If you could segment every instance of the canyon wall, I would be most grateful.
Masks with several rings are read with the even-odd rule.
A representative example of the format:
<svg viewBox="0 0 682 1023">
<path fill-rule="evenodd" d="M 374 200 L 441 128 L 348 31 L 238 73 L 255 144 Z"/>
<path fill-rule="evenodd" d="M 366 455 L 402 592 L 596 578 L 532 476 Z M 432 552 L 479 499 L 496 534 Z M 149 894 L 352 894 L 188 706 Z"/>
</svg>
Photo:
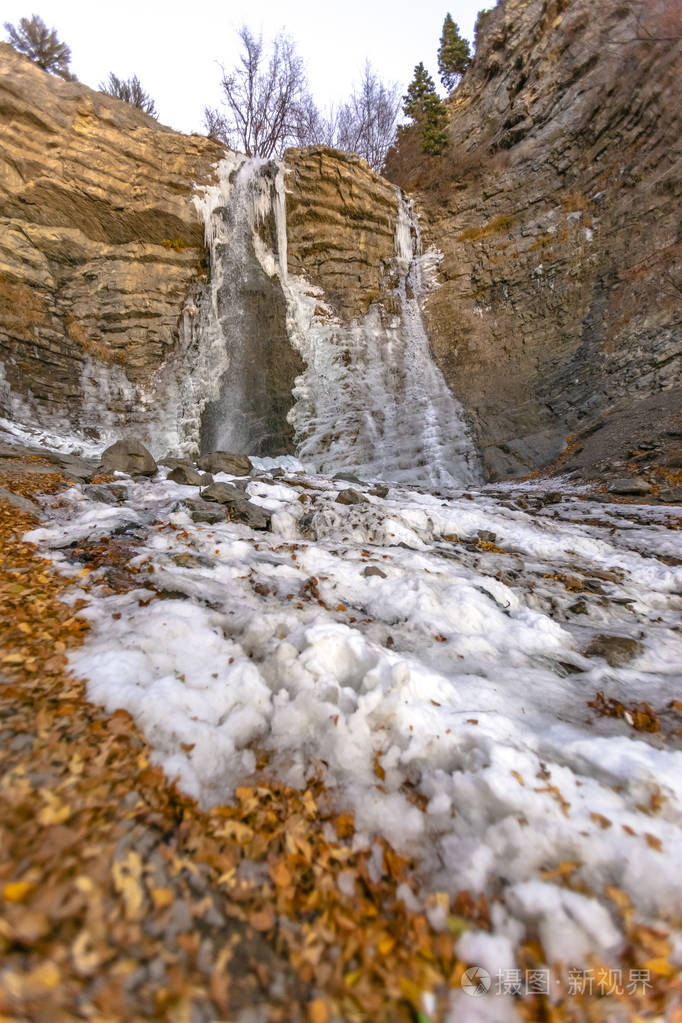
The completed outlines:
<svg viewBox="0 0 682 1023">
<path fill-rule="evenodd" d="M 88 419 L 83 406 L 89 378 L 97 376 L 100 364 L 111 368 L 112 388 L 98 399 L 110 401 L 112 414 L 125 414 L 138 385 L 145 385 L 177 344 L 180 315 L 187 298 L 207 276 L 203 229 L 190 200 L 194 181 L 209 181 L 223 148 L 203 137 L 179 135 L 126 103 L 48 74 L 6 45 L 0 44 L 0 117 L 3 123 L 0 156 L 0 363 L 4 368 L 0 396 L 6 414 L 11 411 L 9 393 L 38 418 Z"/>
<path fill-rule="evenodd" d="M 523 474 L 556 460 L 571 434 L 598 423 L 612 410 L 625 417 L 635 401 L 640 422 L 661 417 L 660 408 L 679 408 L 681 257 L 679 234 L 680 112 L 679 15 L 665 0 L 506 0 L 479 19 L 476 58 L 449 102 L 450 147 L 442 158 L 425 158 L 410 131 L 404 134 L 386 169 L 392 180 L 414 195 L 430 260 L 424 310 L 433 354 L 475 433 L 488 477 Z M 229 376 L 197 350 L 208 317 L 224 337 L 239 332 L 250 407 L 261 455 L 293 450 L 292 389 L 303 369 L 302 348 L 290 345 L 291 315 L 280 281 L 251 250 L 241 262 L 226 240 L 222 250 L 239 273 L 239 315 L 233 316 L 234 288 L 211 293 L 203 224 L 194 202 L 197 188 L 216 187 L 218 163 L 228 152 L 210 138 L 180 135 L 123 102 L 45 73 L 6 45 L 0 45 L 0 414 L 101 438 L 129 423 L 146 439 L 145 423 L 167 409 L 169 444 L 217 444 L 230 399 Z M 397 330 L 413 286 L 398 273 L 397 244 L 406 207 L 392 184 L 354 156 L 316 147 L 287 152 L 284 177 L 288 271 L 292 279 L 306 279 L 320 302 L 310 320 L 327 338 L 334 334 L 333 374 L 342 388 L 345 368 L 363 375 L 362 337 Z M 256 226 L 267 249 L 278 250 L 274 206 Z M 617 431 L 611 431 L 607 458 L 618 455 Z"/>
<path fill-rule="evenodd" d="M 488 475 L 521 474 L 553 460 L 562 450 L 567 436 L 612 408 L 622 408 L 680 384 L 682 254 L 679 233 L 682 119 L 680 115 L 682 18 L 679 6 L 658 0 L 507 0 L 479 18 L 476 58 L 448 103 L 451 145 L 443 157 L 425 158 L 409 135 L 389 160 L 388 174 L 418 195 L 425 239 L 442 250 L 441 285 L 427 300 L 427 321 L 433 350 L 453 390 L 472 414 Z"/>
</svg>

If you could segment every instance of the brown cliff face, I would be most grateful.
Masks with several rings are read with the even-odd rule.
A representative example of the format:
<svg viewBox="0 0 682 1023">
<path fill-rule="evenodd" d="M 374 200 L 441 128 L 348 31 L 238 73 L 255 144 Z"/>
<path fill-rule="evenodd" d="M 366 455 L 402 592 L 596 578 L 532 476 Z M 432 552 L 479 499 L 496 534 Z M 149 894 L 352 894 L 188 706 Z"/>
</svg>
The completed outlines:
<svg viewBox="0 0 682 1023">
<path fill-rule="evenodd" d="M 427 320 L 434 353 L 452 388 L 474 417 L 486 469 L 493 477 L 526 471 L 552 461 L 562 450 L 566 436 L 606 411 L 679 384 L 682 253 L 678 236 L 680 180 L 680 18 L 664 0 L 599 0 L 506 0 L 482 18 L 474 63 L 450 101 L 451 143 L 443 159 L 424 159 L 409 138 L 392 158 L 388 173 L 405 188 L 418 191 L 425 240 L 442 250 L 441 285 L 427 300 Z"/>
<path fill-rule="evenodd" d="M 321 147 L 290 149 L 286 155 L 288 269 L 291 273 L 304 275 L 324 290 L 327 300 L 344 320 L 364 315 L 371 304 L 384 296 L 389 266 L 395 251 L 394 237 L 398 202 L 395 188 L 369 168 L 365 161 L 356 156 Z"/>
<path fill-rule="evenodd" d="M 131 384 L 144 384 L 178 342 L 178 323 L 187 297 L 206 273 L 203 229 L 191 201 L 194 183 L 212 181 L 212 168 L 224 150 L 207 138 L 179 135 L 125 103 L 44 72 L 4 43 L 0 45 L 0 117 L 2 121 L 2 149 L 0 153 L 0 364 L 4 364 L 5 388 L 22 398 L 30 397 L 32 408 L 77 420 L 82 399 L 82 378 L 89 365 L 99 363 L 122 368 Z"/>
</svg>

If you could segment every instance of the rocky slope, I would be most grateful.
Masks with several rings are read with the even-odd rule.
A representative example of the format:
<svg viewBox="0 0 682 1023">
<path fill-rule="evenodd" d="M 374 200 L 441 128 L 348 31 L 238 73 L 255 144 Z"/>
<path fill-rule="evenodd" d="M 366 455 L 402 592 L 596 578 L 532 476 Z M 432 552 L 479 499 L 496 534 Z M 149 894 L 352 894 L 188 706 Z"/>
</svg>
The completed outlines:
<svg viewBox="0 0 682 1023">
<path fill-rule="evenodd" d="M 419 193 L 426 240 L 442 250 L 441 287 L 428 299 L 427 316 L 432 346 L 449 383 L 474 418 L 486 468 L 493 477 L 526 471 L 551 462 L 562 450 L 567 436 L 615 406 L 622 410 L 680 382 L 680 296 L 682 288 L 682 251 L 678 238 L 680 179 L 680 112 L 679 11 L 660 1 L 506 0 L 479 20 L 476 58 L 449 103 L 451 143 L 442 159 L 424 159 L 409 138 L 393 156 L 388 172 L 398 183 Z M 616 446 L 610 454 L 627 455 Z"/>
<path fill-rule="evenodd" d="M 210 181 L 223 148 L 206 138 L 180 135 L 125 103 L 44 72 L 7 45 L 0 44 L 0 114 L 3 124 L 0 170 L 0 363 L 4 368 L 4 393 L 0 375 L 0 405 L 9 411 L 9 391 L 25 401 L 39 418 L 53 413 L 71 420 L 84 416 L 83 399 L 99 362 L 125 373 L 119 394 L 109 394 L 112 405 L 125 400 L 126 383 L 144 385 L 178 341 L 179 321 L 186 298 L 206 275 L 202 225 L 190 201 L 194 182 Z"/>
</svg>

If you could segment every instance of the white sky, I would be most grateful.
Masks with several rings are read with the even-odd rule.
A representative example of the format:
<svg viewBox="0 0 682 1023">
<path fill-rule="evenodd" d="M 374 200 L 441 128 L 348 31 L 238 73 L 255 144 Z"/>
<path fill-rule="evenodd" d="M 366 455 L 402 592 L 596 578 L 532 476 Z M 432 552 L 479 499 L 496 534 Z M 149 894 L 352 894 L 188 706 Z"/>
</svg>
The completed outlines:
<svg viewBox="0 0 682 1023">
<path fill-rule="evenodd" d="M 269 37 L 284 27 L 295 40 L 306 67 L 312 92 L 320 107 L 343 100 L 359 76 L 367 56 L 382 79 L 388 83 L 398 82 L 403 90 L 411 79 L 415 64 L 423 60 L 439 86 L 436 57 L 444 16 L 449 11 L 465 37 L 473 43 L 473 28 L 478 10 L 495 6 L 494 0 L 422 0 L 419 9 L 415 0 L 291 0 L 285 4 L 269 0 L 124 0 L 3 0 L 1 22 L 17 23 L 21 17 L 38 14 L 72 50 L 71 69 L 82 82 L 96 89 L 112 70 L 121 78 L 135 73 L 156 104 L 162 122 L 184 132 L 203 131 L 203 107 L 219 103 L 220 62 L 230 69 L 239 52 L 234 30 L 244 23 Z"/>
</svg>

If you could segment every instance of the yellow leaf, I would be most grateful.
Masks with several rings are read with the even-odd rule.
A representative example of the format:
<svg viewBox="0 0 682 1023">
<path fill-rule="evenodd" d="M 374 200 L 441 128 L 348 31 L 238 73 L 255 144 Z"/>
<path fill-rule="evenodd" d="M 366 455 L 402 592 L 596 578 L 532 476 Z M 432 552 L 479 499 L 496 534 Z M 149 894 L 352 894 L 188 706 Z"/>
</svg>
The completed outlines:
<svg viewBox="0 0 682 1023">
<path fill-rule="evenodd" d="M 247 844 L 254 838 L 254 832 L 250 827 L 235 820 L 229 820 L 215 833 L 217 837 L 235 840 L 238 844 Z"/>
<path fill-rule="evenodd" d="M 388 955 L 392 950 L 396 943 L 394 938 L 389 935 L 385 935 L 380 941 L 378 945 L 378 950 L 381 955 L 384 956 Z"/>
<path fill-rule="evenodd" d="M 381 752 L 377 751 L 374 757 L 374 773 L 381 781 L 385 780 L 385 771 L 383 767 L 380 762 Z"/>
<path fill-rule="evenodd" d="M 308 1004 L 307 1013 L 309 1023 L 327 1023 L 330 1018 L 329 1012 L 326 1001 L 322 998 L 317 998 Z"/>
<path fill-rule="evenodd" d="M 31 890 L 32 886 L 27 881 L 17 881 L 6 884 L 3 889 L 3 898 L 11 902 L 21 902 Z"/>
<path fill-rule="evenodd" d="M 279 861 L 274 866 L 270 868 L 270 876 L 277 887 L 285 888 L 290 884 L 292 879 L 291 874 L 286 865 L 283 861 Z"/>
<path fill-rule="evenodd" d="M 102 960 L 101 956 L 98 952 L 94 943 L 92 935 L 84 930 L 76 938 L 71 947 L 71 952 L 74 965 L 77 972 L 83 976 L 88 976 L 95 972 Z"/>
<path fill-rule="evenodd" d="M 540 875 L 543 880 L 549 880 L 558 877 L 562 877 L 570 873 L 578 867 L 579 863 L 576 861 L 562 861 L 557 867 L 552 870 L 543 872 Z"/>
<path fill-rule="evenodd" d="M 647 960 L 644 964 L 644 968 L 659 976 L 671 976 L 676 972 L 676 968 L 672 966 L 667 958 L 663 957 L 658 957 Z"/>
<path fill-rule="evenodd" d="M 71 815 L 71 807 L 63 803 L 58 799 L 50 794 L 48 804 L 40 810 L 37 817 L 38 823 L 45 827 L 62 823 Z M 46 790 L 42 790 L 44 795 Z"/>
<path fill-rule="evenodd" d="M 116 860 L 113 865 L 112 872 L 115 888 L 122 896 L 125 906 L 125 912 L 127 920 L 136 920 L 141 918 L 144 906 L 144 894 L 140 881 L 142 863 L 140 855 L 134 851 L 130 851 L 125 860 Z"/>
<path fill-rule="evenodd" d="M 304 810 L 308 816 L 313 817 L 317 816 L 317 805 L 313 796 L 310 790 L 305 790 L 302 800 Z"/>
<path fill-rule="evenodd" d="M 151 895 L 155 908 L 160 909 L 167 907 L 173 902 L 174 897 L 174 893 L 172 889 L 166 887 L 158 888 L 156 887 L 151 889 Z"/>
</svg>

